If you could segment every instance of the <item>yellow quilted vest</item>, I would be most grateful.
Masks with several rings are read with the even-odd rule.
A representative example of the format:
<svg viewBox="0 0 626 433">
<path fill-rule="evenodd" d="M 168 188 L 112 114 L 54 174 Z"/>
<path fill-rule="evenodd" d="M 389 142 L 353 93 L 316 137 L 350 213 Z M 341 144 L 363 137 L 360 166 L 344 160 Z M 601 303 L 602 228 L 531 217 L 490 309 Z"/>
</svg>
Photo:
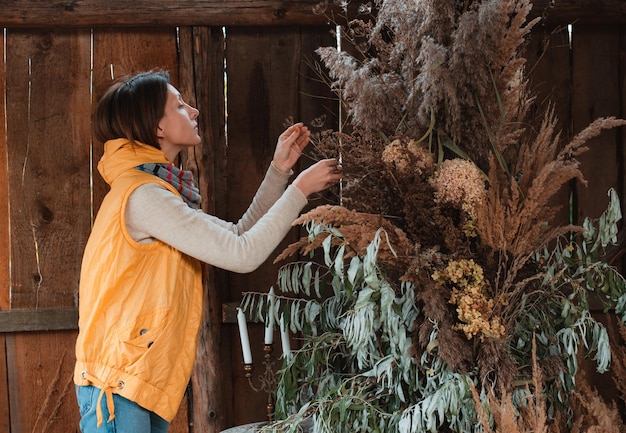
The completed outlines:
<svg viewBox="0 0 626 433">
<path fill-rule="evenodd" d="M 79 295 L 79 334 L 76 344 L 76 364 L 73 378 L 77 385 L 94 385 L 120 395 L 157 414 L 169 422 L 173 419 L 181 402 L 193 369 L 202 310 L 202 280 L 200 262 L 161 242 L 142 244 L 135 242 L 126 230 L 124 218 L 128 197 L 135 188 L 149 182 L 159 182 L 178 195 L 170 185 L 152 175 L 130 168 L 116 173 L 110 183 L 111 187 L 100 208 L 84 253 L 81 271 Z M 106 162 L 112 163 L 120 159 L 127 163 L 128 142 L 114 140 L 114 144 L 107 143 L 104 148 L 111 151 Z M 153 163 L 155 149 L 131 148 L 130 164 L 138 165 L 134 158 Z"/>
</svg>

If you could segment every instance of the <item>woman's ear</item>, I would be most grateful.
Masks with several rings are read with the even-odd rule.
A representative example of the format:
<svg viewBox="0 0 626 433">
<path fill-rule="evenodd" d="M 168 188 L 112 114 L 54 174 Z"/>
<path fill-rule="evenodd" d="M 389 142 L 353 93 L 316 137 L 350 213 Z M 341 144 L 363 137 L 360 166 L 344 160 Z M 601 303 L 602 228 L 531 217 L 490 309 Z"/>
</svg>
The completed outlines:
<svg viewBox="0 0 626 433">
<path fill-rule="evenodd" d="M 157 138 L 163 138 L 163 130 L 159 124 L 157 127 L 156 134 Z"/>
</svg>

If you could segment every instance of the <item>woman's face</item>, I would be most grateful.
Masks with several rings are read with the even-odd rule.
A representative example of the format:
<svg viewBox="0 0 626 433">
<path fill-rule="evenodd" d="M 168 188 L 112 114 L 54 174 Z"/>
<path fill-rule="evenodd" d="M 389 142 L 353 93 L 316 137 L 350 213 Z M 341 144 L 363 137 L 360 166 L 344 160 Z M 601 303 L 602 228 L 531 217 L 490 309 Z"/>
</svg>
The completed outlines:
<svg viewBox="0 0 626 433">
<path fill-rule="evenodd" d="M 157 135 L 161 149 L 169 158 L 172 162 L 180 151 L 188 147 L 193 147 L 200 143 L 201 139 L 198 132 L 198 128 L 197 119 L 199 111 L 185 102 L 176 88 L 168 83 L 168 93 L 163 116 L 159 122 Z"/>
</svg>

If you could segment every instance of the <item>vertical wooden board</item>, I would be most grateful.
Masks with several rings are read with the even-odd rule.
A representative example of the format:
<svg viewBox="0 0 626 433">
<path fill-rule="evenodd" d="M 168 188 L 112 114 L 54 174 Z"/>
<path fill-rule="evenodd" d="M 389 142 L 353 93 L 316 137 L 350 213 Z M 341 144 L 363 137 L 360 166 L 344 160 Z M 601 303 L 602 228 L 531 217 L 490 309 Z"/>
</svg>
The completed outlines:
<svg viewBox="0 0 626 433">
<path fill-rule="evenodd" d="M 194 59 L 193 40 L 190 27 L 179 28 L 179 47 L 178 72 L 180 80 L 179 90 L 184 100 L 192 106 L 197 107 L 196 87 L 194 80 Z M 207 430 L 198 425 L 190 412 L 194 410 L 195 402 L 193 399 L 194 393 L 191 399 L 184 399 L 185 406 L 189 401 L 193 402 L 191 407 L 188 406 L 183 409 L 190 415 L 185 419 L 181 416 L 177 416 L 171 425 L 169 431 L 172 433 L 181 433 L 189 431 L 189 421 L 195 428 L 198 427 L 202 432 Z M 197 187 L 201 188 L 198 176 L 199 167 L 200 163 L 196 157 L 201 152 L 200 148 L 195 148 L 187 152 L 182 152 L 181 159 L 184 163 L 184 168 L 192 170 L 194 174 L 194 179 Z M 202 342 L 204 335 L 204 327 L 202 327 L 200 332 L 199 341 Z M 198 368 L 196 367 L 192 377 L 192 382 L 197 373 Z M 191 386 L 187 393 L 193 393 Z M 206 204 L 205 197 L 203 197 L 204 204 Z M 198 350 L 199 357 L 202 352 Z M 198 365 L 198 360 L 196 360 L 196 366 Z M 207 310 L 204 308 L 203 313 Z"/>
<path fill-rule="evenodd" d="M 93 60 L 94 76 L 94 95 L 95 101 L 109 86 L 113 80 L 127 75 L 154 69 L 161 69 L 170 71 L 173 85 L 178 85 L 178 78 L 177 29 L 173 27 L 165 28 L 98 28 L 93 30 L 94 46 Z"/>
<path fill-rule="evenodd" d="M 579 132 L 597 118 L 607 116 L 620 116 L 620 105 L 621 99 L 619 75 L 619 27 L 610 25 L 581 25 L 573 24 L 573 71 L 572 118 L 574 134 Z M 621 186 L 618 135 L 620 131 L 614 130 L 605 131 L 598 137 L 588 142 L 590 150 L 579 158 L 583 173 L 589 182 L 587 187 L 577 184 L 576 188 L 577 204 L 576 214 L 578 224 L 586 217 L 598 218 L 608 205 L 607 190 Z"/>
<path fill-rule="evenodd" d="M 331 26 L 301 28 L 301 55 L 299 77 L 299 109 L 301 120 L 307 124 L 314 132 L 322 129 L 338 129 L 338 112 L 339 102 L 336 95 L 330 90 L 330 83 L 325 82 L 327 71 L 316 51 L 320 47 L 336 46 L 337 42 L 335 35 L 331 33 Z"/>
<path fill-rule="evenodd" d="M 228 28 L 226 38 L 226 51 L 228 126 L 228 209 L 226 218 L 236 222 L 247 208 L 263 177 L 272 157 L 278 135 L 283 131 L 287 117 L 299 120 L 298 105 L 298 87 L 301 53 L 299 28 Z M 235 423 L 240 424 L 265 420 L 266 395 L 252 392 L 243 375 L 242 359 L 236 327 L 233 327 L 233 365 L 235 369 L 234 396 Z M 266 292 L 276 281 L 278 266 L 272 264 L 272 258 L 298 234 L 291 234 L 276 251 L 258 270 L 248 274 L 230 274 L 229 278 L 232 300 L 239 300 L 241 292 L 254 291 Z M 249 332 L 258 371 L 261 367 L 263 339 L 263 326 L 259 325 L 250 325 Z"/>
<path fill-rule="evenodd" d="M 170 424 L 169 428 L 168 433 L 188 433 L 189 431 L 190 422 L 187 416 L 188 412 L 188 401 L 186 397 L 182 401 L 177 414 Z"/>
<path fill-rule="evenodd" d="M 11 308 L 46 308 L 75 306 L 81 255 L 89 230 L 89 119 L 82 120 L 79 114 L 88 109 L 90 97 L 90 37 L 88 31 L 50 32 L 8 31 L 6 46 L 6 78 L 7 130 L 11 235 Z M 10 392 L 12 431 L 61 432 L 77 424 L 76 401 L 71 383 L 75 332 L 56 332 L 10 335 L 6 337 L 8 388 Z"/>
<path fill-rule="evenodd" d="M 93 30 L 93 106 L 114 81 L 124 76 L 155 69 L 169 70 L 171 82 L 174 86 L 179 86 L 179 76 L 177 28 L 119 28 L 105 29 L 101 28 Z M 96 215 L 103 198 L 109 189 L 97 171 L 97 165 L 103 153 L 103 143 L 99 143 L 94 140 L 92 152 L 93 176 L 93 195 L 94 215 Z M 189 410 L 185 399 L 181 404 L 177 415 L 170 425 L 170 433 L 181 433 L 189 431 L 187 410 Z"/>
<path fill-rule="evenodd" d="M 0 386 L 0 431 L 9 432 L 10 430 L 10 408 L 9 404 L 10 398 L 9 399 L 8 379 L 7 362 L 6 341 L 6 337 L 4 334 L 0 334 L 0 380 L 3 386 Z"/>
<path fill-rule="evenodd" d="M 9 224 L 0 224 L 0 309 L 10 309 L 10 245 Z M 4 59 L 0 63 L 0 98 L 2 98 L 0 105 L 0 176 L 4 179 L 8 179 L 8 151 L 6 131 L 6 115 L 7 111 L 6 102 L 6 65 Z M 6 182 L 0 182 L 0 221 L 9 221 L 9 184 Z M 3 47 L 5 42 L 4 33 L 0 32 L 0 46 Z"/>
<path fill-rule="evenodd" d="M 114 80 L 127 75 L 154 69 L 162 69 L 170 71 L 172 84 L 178 86 L 177 49 L 177 36 L 175 28 L 99 28 L 93 30 L 93 101 L 94 105 Z M 92 161 L 94 174 L 93 179 L 93 192 L 94 214 L 96 214 L 103 197 L 109 189 L 97 172 L 97 164 L 103 153 L 102 143 L 93 142 Z"/>
<path fill-rule="evenodd" d="M 11 234 L 11 308 L 74 307 L 79 273 L 81 253 L 89 231 L 90 198 L 89 193 L 89 119 L 83 119 L 81 114 L 89 109 L 90 89 L 90 42 L 89 31 L 53 32 L 9 31 L 7 35 L 7 129 Z"/>
<path fill-rule="evenodd" d="M 331 31 L 331 26 L 324 27 L 307 27 L 301 29 L 302 53 L 302 60 L 300 66 L 300 81 L 299 85 L 300 99 L 299 103 L 300 107 L 301 119 L 308 125 L 312 132 L 311 139 L 312 143 L 304 152 L 300 162 L 300 170 L 304 169 L 316 162 L 317 158 L 312 154 L 319 132 L 326 130 L 340 131 L 339 118 L 340 103 L 337 96 L 331 90 L 326 68 L 315 51 L 320 47 L 337 46 L 336 34 Z M 317 206 L 328 204 L 338 204 L 340 200 L 340 189 L 337 185 L 322 192 L 309 197 L 309 203 L 302 212 L 306 212 Z M 302 227 L 298 227 L 300 236 L 305 235 L 307 231 Z M 341 155 L 332 155 L 338 157 Z"/>
<path fill-rule="evenodd" d="M 224 38 L 222 29 L 218 27 L 182 27 L 179 31 L 179 45 L 180 90 L 184 97 L 199 110 L 199 126 L 203 139 L 201 144 L 187 154 L 185 166 L 192 169 L 203 198 L 203 210 L 211 214 L 223 213 L 225 200 L 225 166 L 226 162 L 224 77 Z M 232 362 L 230 356 L 231 339 L 223 331 L 221 320 L 221 302 L 229 295 L 227 285 L 219 283 L 224 276 L 225 271 L 205 266 L 205 298 L 203 314 L 203 325 L 200 330 L 196 362 L 192 380 L 192 413 L 194 430 L 210 433 L 219 432 L 233 424 L 232 395 Z"/>
<path fill-rule="evenodd" d="M 0 309 L 10 309 L 10 249 L 9 224 L 0 224 Z M 6 67 L 4 59 L 0 61 L 0 176 L 4 179 L 8 178 L 7 144 L 5 124 L 6 104 L 5 93 Z M 9 398 L 7 386 L 0 386 L 0 431 L 9 431 Z M 0 182 L 0 221 L 9 221 L 9 209 L 8 182 Z M 0 333 L 0 383 L 4 384 L 8 382 L 6 357 L 5 336 Z M 0 32 L 0 47 L 4 47 L 4 32 Z"/>
<path fill-rule="evenodd" d="M 524 55 L 527 60 L 526 67 L 526 72 L 531 92 L 536 98 L 532 108 L 534 116 L 534 126 L 539 127 L 547 110 L 553 110 L 559 120 L 554 133 L 561 132 L 561 140 L 564 146 L 572 138 L 571 123 L 571 96 L 572 88 L 571 49 L 567 27 L 551 28 L 538 26 L 532 32 L 528 43 L 525 47 Z M 568 182 L 553 198 L 552 203 L 560 207 L 559 213 L 555 217 L 555 224 L 565 225 L 569 223 L 570 219 L 569 201 L 571 192 L 571 186 Z"/>
<path fill-rule="evenodd" d="M 620 28 L 620 76 L 619 78 L 622 91 L 620 96 L 621 100 L 621 112 L 619 117 L 626 118 L 626 25 L 622 25 Z M 622 127 L 620 130 L 621 146 L 620 163 L 622 168 L 621 175 L 620 194 L 622 210 L 624 212 L 626 204 L 626 151 L 623 149 L 626 144 L 626 127 Z M 622 256 L 622 270 L 626 263 L 626 257 Z M 621 227 L 625 227 L 623 223 Z"/>
<path fill-rule="evenodd" d="M 19 374 L 18 380 L 9 380 L 9 390 L 11 394 L 11 432 L 56 433 L 79 432 L 79 418 L 73 379 L 75 332 L 52 332 L 48 333 L 28 333 L 7 335 L 7 353 L 17 355 L 9 357 L 10 379 Z"/>
</svg>

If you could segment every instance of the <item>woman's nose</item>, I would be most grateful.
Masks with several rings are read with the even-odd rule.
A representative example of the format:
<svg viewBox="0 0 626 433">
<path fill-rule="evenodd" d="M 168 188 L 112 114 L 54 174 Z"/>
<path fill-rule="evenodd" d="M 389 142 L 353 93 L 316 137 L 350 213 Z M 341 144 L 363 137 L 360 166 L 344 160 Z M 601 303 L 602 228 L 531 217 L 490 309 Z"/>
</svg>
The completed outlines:
<svg viewBox="0 0 626 433">
<path fill-rule="evenodd" d="M 195 119 L 197 118 L 199 114 L 199 110 L 189 105 L 188 107 L 188 111 L 191 119 Z"/>
</svg>

